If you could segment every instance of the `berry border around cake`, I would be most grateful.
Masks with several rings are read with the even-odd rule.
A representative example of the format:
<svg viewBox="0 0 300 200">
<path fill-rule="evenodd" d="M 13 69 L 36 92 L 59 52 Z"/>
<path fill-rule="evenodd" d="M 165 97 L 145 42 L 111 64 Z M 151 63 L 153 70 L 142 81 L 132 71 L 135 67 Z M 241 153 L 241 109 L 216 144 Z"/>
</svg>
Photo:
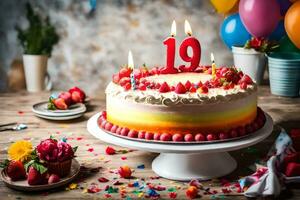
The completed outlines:
<svg viewBox="0 0 300 200">
<path fill-rule="evenodd" d="M 254 134 L 265 126 L 266 121 L 266 117 L 264 112 L 257 106 L 257 116 L 253 122 L 244 126 L 240 126 L 232 129 L 228 131 L 221 131 L 218 133 L 209 133 L 203 134 L 200 130 L 198 134 L 194 134 L 189 133 L 185 134 L 156 133 L 152 133 L 141 130 L 131 130 L 126 127 L 120 127 L 109 122 L 106 118 L 106 111 L 103 111 L 100 115 L 97 120 L 97 124 L 100 129 L 105 132 L 109 134 L 120 138 L 134 141 L 150 143 L 171 144 L 202 144 L 215 143 L 228 142 L 245 138 Z"/>
</svg>

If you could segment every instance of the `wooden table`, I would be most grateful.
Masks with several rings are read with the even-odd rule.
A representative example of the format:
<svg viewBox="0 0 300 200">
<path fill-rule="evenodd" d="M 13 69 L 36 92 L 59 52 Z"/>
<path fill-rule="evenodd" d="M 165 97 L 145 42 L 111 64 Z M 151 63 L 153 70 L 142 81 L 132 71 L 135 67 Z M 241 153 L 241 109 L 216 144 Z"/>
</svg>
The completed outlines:
<svg viewBox="0 0 300 200">
<path fill-rule="evenodd" d="M 35 117 L 31 111 L 31 106 L 35 103 L 46 100 L 50 93 L 42 93 L 32 94 L 24 92 L 18 93 L 8 93 L 0 94 L 0 123 L 16 122 L 28 124 L 28 129 L 18 132 L 6 131 L 8 132 L 0 132 L 0 160 L 7 158 L 7 149 L 10 144 L 17 140 L 24 139 L 31 140 L 35 146 L 40 140 L 47 138 L 52 135 L 58 138 L 66 136 L 71 144 L 79 147 L 77 154 L 77 158 L 84 168 L 81 171 L 80 177 L 75 182 L 78 188 L 73 190 L 65 189 L 69 186 L 47 192 L 29 193 L 18 192 L 5 187 L 2 181 L 0 183 L 0 199 L 74 199 L 105 198 L 106 191 L 102 191 L 93 194 L 87 192 L 87 188 L 91 186 L 92 183 L 96 183 L 102 190 L 106 185 L 110 185 L 117 180 L 125 184 L 118 186 L 113 186 L 128 191 L 136 189 L 127 187 L 127 183 L 133 183 L 138 180 L 140 184 L 145 183 L 160 184 L 170 190 L 176 190 L 177 195 L 177 199 L 186 199 L 185 192 L 188 183 L 175 182 L 161 178 L 155 179 L 156 176 L 151 169 L 151 162 L 156 154 L 146 152 L 136 151 L 110 156 L 105 154 L 105 149 L 108 145 L 96 139 L 89 134 L 86 129 L 86 123 L 89 117 L 105 108 L 105 102 L 103 93 L 93 97 L 87 112 L 83 117 L 72 121 L 59 122 L 46 120 Z M 292 128 L 300 128 L 300 98 L 284 98 L 271 95 L 268 86 L 263 86 L 259 88 L 259 106 L 273 117 L 275 123 L 289 130 Z M 278 126 L 269 138 L 255 146 L 250 148 L 232 152 L 232 155 L 238 160 L 238 169 L 226 177 L 226 180 L 235 181 L 241 176 L 249 175 L 252 172 L 247 168 L 258 159 L 264 156 L 274 141 L 274 139 L 278 133 Z M 211 191 L 215 190 L 219 192 L 215 195 L 205 195 L 201 189 L 202 199 L 224 198 L 231 199 L 246 199 L 242 195 L 234 193 L 229 196 L 224 196 L 221 191 L 220 180 L 212 180 L 201 183 L 206 187 L 209 187 Z M 136 178 L 130 180 L 120 179 L 113 180 L 114 177 L 118 177 L 113 171 L 123 164 L 126 164 L 135 169 L 134 176 Z M 299 185 L 294 184 L 289 186 L 287 191 L 281 194 L 280 199 L 289 199 L 300 198 Z M 105 177 L 112 181 L 108 183 L 100 183 L 96 180 L 100 177 Z M 160 191 L 161 198 L 167 199 L 169 191 Z M 113 193 L 111 198 L 116 199 L 120 199 L 120 193 Z M 145 164 L 145 169 L 137 169 L 137 165 Z M 138 198 L 138 194 L 130 193 L 132 199 Z M 125 149 L 121 147 L 113 147 L 120 150 Z"/>
</svg>

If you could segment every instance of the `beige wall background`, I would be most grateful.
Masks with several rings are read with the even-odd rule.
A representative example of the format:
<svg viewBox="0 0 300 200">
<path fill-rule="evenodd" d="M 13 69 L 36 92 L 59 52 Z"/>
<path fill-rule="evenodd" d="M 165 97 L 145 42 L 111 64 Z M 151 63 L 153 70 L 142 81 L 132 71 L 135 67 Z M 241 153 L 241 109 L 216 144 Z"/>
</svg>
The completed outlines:
<svg viewBox="0 0 300 200">
<path fill-rule="evenodd" d="M 76 85 L 83 88 L 89 94 L 102 93 L 106 85 L 111 79 L 112 74 L 118 70 L 119 66 L 127 63 L 128 49 L 132 50 L 136 66 L 145 63 L 149 66 L 165 64 L 165 48 L 162 41 L 170 34 L 171 23 L 174 18 L 177 23 L 177 48 L 184 37 L 184 20 L 188 19 L 193 30 L 193 35 L 199 39 L 202 49 L 201 64 L 210 64 L 210 52 L 214 53 L 217 64 L 229 65 L 233 63 L 231 53 L 222 42 L 219 36 L 219 27 L 224 17 L 215 12 L 209 0 L 98 0 L 96 12 L 91 16 L 89 0 L 41 0 L 31 2 L 37 10 L 50 16 L 52 23 L 56 26 L 60 36 L 60 42 L 55 47 L 48 63 L 48 70 L 51 76 L 55 90 L 63 90 Z M 24 6 L 27 1 L 13 0 L 2 0 L 0 4 L 0 64 L 1 68 L 0 75 L 0 87 L 2 91 L 7 89 L 7 74 L 13 59 L 21 59 L 22 51 L 17 41 L 14 27 L 18 24 L 26 28 L 25 10 Z M 178 66 L 181 62 L 177 55 L 176 63 Z"/>
</svg>

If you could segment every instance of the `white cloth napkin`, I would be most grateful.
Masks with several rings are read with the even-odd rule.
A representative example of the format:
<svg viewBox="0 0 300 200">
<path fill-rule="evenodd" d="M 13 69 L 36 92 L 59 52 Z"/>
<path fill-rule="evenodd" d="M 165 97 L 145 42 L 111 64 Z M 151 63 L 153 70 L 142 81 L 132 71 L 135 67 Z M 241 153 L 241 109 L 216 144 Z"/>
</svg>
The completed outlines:
<svg viewBox="0 0 300 200">
<path fill-rule="evenodd" d="M 267 166 L 259 169 L 253 174 L 244 178 L 239 180 L 241 187 L 243 188 L 250 187 L 243 194 L 248 197 L 253 197 L 278 196 L 283 188 L 284 184 L 282 175 L 279 171 L 279 167 L 285 156 L 289 153 L 293 151 L 292 145 L 292 141 L 284 129 L 281 129 L 281 133 L 277 138 L 274 144 L 267 155 L 271 158 L 267 161 Z"/>
</svg>

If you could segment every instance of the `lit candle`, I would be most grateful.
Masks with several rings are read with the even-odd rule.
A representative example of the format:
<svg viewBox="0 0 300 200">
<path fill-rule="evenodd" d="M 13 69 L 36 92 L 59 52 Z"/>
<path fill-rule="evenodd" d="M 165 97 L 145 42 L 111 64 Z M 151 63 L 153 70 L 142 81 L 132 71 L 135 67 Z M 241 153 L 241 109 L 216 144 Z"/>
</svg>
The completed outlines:
<svg viewBox="0 0 300 200">
<path fill-rule="evenodd" d="M 130 68 L 132 70 L 130 75 L 131 85 L 133 90 L 137 89 L 136 88 L 136 84 L 134 76 L 134 65 L 132 53 L 133 52 L 129 51 L 128 56 L 128 68 Z"/>
<path fill-rule="evenodd" d="M 184 72 L 191 72 L 193 71 L 199 66 L 201 54 L 201 47 L 199 41 L 194 37 L 192 37 L 192 30 L 190 25 L 188 21 L 186 19 L 185 22 L 185 33 L 189 36 L 181 43 L 179 52 L 182 59 L 183 60 L 187 62 L 190 62 L 190 66 L 187 66 L 183 65 L 179 66 L 179 69 Z M 188 48 L 191 47 L 192 49 L 193 55 L 191 56 L 188 55 Z"/>
<path fill-rule="evenodd" d="M 164 74 L 173 74 L 178 72 L 178 71 L 174 66 L 175 57 L 176 43 L 175 37 L 176 33 L 176 23 L 174 19 L 171 28 L 171 36 L 166 39 L 163 43 L 167 46 L 167 52 L 166 65 L 165 67 L 161 69 L 161 73 Z"/>
<path fill-rule="evenodd" d="M 211 53 L 211 57 L 212 67 L 212 73 L 213 79 L 215 77 L 216 73 L 216 66 L 213 53 Z"/>
</svg>

